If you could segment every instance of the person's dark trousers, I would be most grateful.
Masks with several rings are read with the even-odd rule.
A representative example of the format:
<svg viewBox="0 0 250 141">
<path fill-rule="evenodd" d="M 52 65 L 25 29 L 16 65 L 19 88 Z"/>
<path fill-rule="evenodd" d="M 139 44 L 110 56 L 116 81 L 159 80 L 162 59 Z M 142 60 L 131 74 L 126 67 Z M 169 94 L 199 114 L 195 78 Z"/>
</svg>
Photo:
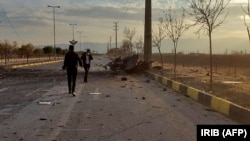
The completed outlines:
<svg viewBox="0 0 250 141">
<path fill-rule="evenodd" d="M 68 68 L 67 71 L 68 85 L 68 89 L 70 94 L 71 93 L 75 92 L 76 81 L 77 73 L 77 68 Z"/>
<path fill-rule="evenodd" d="M 84 78 L 84 82 L 87 82 L 88 72 L 89 72 L 90 64 L 85 64 L 84 67 L 85 73 Z"/>
</svg>

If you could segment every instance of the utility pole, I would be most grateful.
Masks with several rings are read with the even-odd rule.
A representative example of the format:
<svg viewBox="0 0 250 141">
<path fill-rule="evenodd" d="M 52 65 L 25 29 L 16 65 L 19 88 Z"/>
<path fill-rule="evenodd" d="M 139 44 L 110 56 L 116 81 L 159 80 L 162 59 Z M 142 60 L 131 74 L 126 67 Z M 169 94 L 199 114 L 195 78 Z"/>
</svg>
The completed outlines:
<svg viewBox="0 0 250 141">
<path fill-rule="evenodd" d="M 152 35 L 151 30 L 152 30 L 151 11 L 152 7 L 151 9 L 151 0 L 145 0 L 145 19 L 144 36 L 144 61 L 150 64 L 150 63 L 152 60 Z M 149 65 L 148 67 L 149 69 L 151 65 Z"/>
<path fill-rule="evenodd" d="M 110 35 L 110 38 L 109 49 L 111 49 L 111 44 L 112 42 L 111 41 L 112 37 Z"/>
<path fill-rule="evenodd" d="M 115 37 L 116 35 L 116 49 L 117 47 L 117 36 L 118 24 L 117 26 L 118 22 L 114 22 L 115 26 L 114 24 L 115 35 L 116 33 Z"/>
<path fill-rule="evenodd" d="M 109 43 L 110 44 L 108 41 L 107 48 L 107 55 L 109 51 L 109 45 L 110 47 Z"/>
</svg>

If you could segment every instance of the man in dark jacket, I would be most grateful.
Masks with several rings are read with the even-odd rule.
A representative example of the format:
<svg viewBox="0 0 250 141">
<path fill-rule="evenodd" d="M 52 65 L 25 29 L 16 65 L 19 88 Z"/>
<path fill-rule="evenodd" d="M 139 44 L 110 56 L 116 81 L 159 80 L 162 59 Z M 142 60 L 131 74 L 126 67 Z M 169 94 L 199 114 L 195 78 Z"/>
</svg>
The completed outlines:
<svg viewBox="0 0 250 141">
<path fill-rule="evenodd" d="M 84 52 L 81 57 L 82 61 L 83 61 L 83 65 L 85 72 L 84 78 L 84 82 L 87 82 L 87 79 L 90 66 L 91 60 L 93 60 L 93 58 L 91 54 L 90 53 L 90 49 L 87 49 L 87 52 Z"/>
<path fill-rule="evenodd" d="M 81 67 L 82 65 L 82 63 L 80 58 L 77 53 L 74 52 L 74 46 L 72 45 L 69 46 L 69 51 L 65 56 L 64 61 L 63 70 L 67 69 L 68 86 L 69 94 L 73 94 L 71 95 L 76 96 L 75 89 L 76 84 L 77 70 L 78 62 Z M 71 84 L 72 82 L 72 86 Z"/>
</svg>

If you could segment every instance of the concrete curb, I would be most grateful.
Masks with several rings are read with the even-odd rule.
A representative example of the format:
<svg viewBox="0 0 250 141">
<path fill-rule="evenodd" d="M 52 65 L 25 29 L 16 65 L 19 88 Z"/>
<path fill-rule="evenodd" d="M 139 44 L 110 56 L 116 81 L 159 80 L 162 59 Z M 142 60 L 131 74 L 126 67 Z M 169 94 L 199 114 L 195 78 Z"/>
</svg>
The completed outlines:
<svg viewBox="0 0 250 141">
<path fill-rule="evenodd" d="M 10 67 L 11 69 L 20 68 L 32 66 L 42 65 L 46 64 L 50 64 L 64 61 L 62 60 L 54 60 L 56 61 L 51 61 L 39 62 L 33 63 L 25 64 L 11 65 Z"/>
<path fill-rule="evenodd" d="M 151 72 L 149 71 L 148 70 L 147 75 L 152 78 L 156 81 L 161 83 L 171 88 L 175 91 L 180 93 L 200 103 L 211 108 L 216 111 L 225 115 L 234 120 L 243 124 L 250 124 L 250 110 L 238 105 L 223 99 L 212 95 L 208 93 L 201 91 L 192 87 L 190 87 L 178 82 Z"/>
</svg>

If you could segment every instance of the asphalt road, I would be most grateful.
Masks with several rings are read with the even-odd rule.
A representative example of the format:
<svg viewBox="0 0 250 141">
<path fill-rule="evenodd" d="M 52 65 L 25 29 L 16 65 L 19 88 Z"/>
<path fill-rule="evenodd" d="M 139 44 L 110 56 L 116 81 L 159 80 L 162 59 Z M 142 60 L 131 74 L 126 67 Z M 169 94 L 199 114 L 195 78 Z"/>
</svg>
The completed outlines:
<svg viewBox="0 0 250 141">
<path fill-rule="evenodd" d="M 4 79 L 0 79 L 0 141 L 65 141 L 185 141 L 196 141 L 196 124 L 238 124 L 221 114 L 215 112 L 209 108 L 201 105 L 190 99 L 172 91 L 158 83 L 153 81 L 141 74 L 136 74 L 128 75 L 121 72 L 114 74 L 104 69 L 102 65 L 108 63 L 108 58 L 101 56 L 95 56 L 94 60 L 91 67 L 88 83 L 83 83 L 83 69 L 79 68 L 76 90 L 78 96 L 74 97 L 67 93 L 66 73 L 61 70 L 62 63 L 53 64 L 20 69 L 4 72 Z M 121 80 L 122 77 L 127 77 L 126 81 Z"/>
</svg>

